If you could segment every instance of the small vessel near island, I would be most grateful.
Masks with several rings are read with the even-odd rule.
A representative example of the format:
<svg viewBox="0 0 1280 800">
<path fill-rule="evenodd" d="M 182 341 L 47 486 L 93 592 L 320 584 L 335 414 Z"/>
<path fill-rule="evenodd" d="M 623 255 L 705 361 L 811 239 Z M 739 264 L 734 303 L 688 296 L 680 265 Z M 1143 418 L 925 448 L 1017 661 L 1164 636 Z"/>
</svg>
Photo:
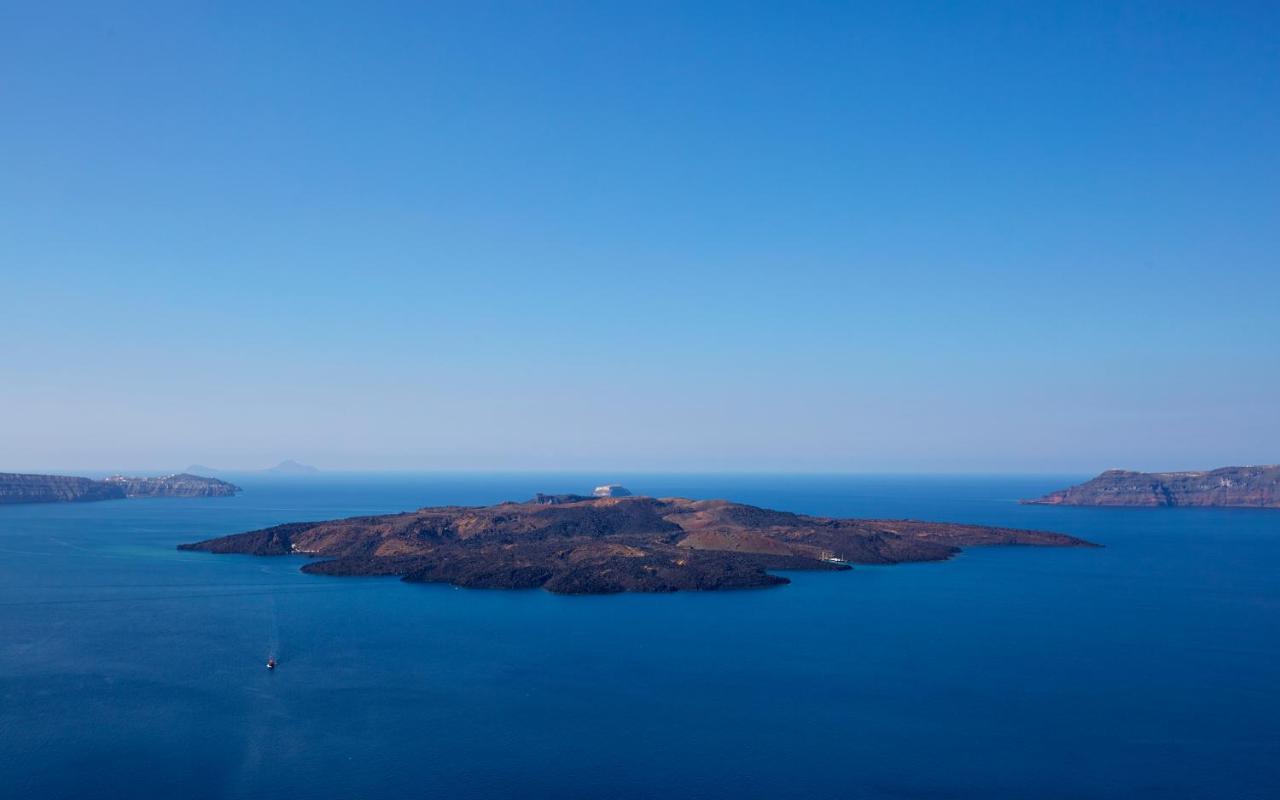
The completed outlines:
<svg viewBox="0 0 1280 800">
<path fill-rule="evenodd" d="M 274 670 L 276 667 L 276 660 L 270 657 L 266 663 L 266 668 L 269 670 Z"/>
</svg>

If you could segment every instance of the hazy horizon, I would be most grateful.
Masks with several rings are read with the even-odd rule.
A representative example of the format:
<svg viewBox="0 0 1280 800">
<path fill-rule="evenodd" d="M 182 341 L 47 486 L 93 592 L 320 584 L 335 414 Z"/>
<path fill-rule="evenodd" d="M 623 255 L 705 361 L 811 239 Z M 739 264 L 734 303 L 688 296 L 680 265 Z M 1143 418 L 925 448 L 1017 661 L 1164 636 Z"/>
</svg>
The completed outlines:
<svg viewBox="0 0 1280 800">
<path fill-rule="evenodd" d="M 201 466 L 206 476 L 230 476 L 276 478 L 290 480 L 351 476 L 474 475 L 481 476 L 528 475 L 569 476 L 582 477 L 595 485 L 626 477 L 687 475 L 692 476 L 803 476 L 896 477 L 1070 477 L 1092 476 L 1107 470 L 1117 469 L 1151 472 L 1205 471 L 1228 466 L 1271 466 L 1267 464 L 1240 463 L 1197 467 L 1154 468 L 1117 465 L 1086 470 L 1077 469 L 1035 470 L 910 470 L 806 469 L 766 468 L 757 469 L 579 467 L 575 468 L 488 468 L 407 467 L 391 468 L 318 467 L 315 473 L 278 472 L 268 467 L 218 467 L 210 465 L 131 467 L 87 467 L 76 469 L 49 467 L 29 469 L 0 469 L 1 472 L 97 477 L 116 474 L 143 476 L 152 476 L 185 472 L 192 466 Z"/>
<path fill-rule="evenodd" d="M 343 9 L 289 3 L 260 7 L 33 5 L 10 9 L 0 30 L 0 170 L 0 337 L 0 471 L 269 466 L 287 457 L 328 470 L 594 470 L 996 473 L 1095 473 L 1110 467 L 1169 470 L 1280 462 L 1280 349 L 1276 345 L 1280 287 L 1280 13 L 1271 5 L 1045 4 L 1029 7 L 856 5 L 793 12 L 788 6 L 510 7 L 467 4 Z"/>
</svg>

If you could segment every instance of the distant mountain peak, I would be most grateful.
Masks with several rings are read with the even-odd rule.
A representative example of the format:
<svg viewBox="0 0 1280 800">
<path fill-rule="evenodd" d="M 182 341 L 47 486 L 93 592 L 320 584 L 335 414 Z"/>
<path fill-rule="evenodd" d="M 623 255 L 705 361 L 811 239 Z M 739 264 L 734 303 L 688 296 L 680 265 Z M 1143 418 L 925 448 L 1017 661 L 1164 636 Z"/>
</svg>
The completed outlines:
<svg viewBox="0 0 1280 800">
<path fill-rule="evenodd" d="M 280 474 L 315 474 L 320 471 L 313 466 L 303 464 L 291 459 L 287 459 L 265 471 Z"/>
</svg>

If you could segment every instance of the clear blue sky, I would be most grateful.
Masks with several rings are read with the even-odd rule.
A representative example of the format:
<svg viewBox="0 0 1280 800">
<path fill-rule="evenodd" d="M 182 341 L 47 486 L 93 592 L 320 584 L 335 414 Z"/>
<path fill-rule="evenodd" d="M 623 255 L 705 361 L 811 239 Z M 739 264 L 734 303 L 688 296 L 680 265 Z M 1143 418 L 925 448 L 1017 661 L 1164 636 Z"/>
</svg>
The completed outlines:
<svg viewBox="0 0 1280 800">
<path fill-rule="evenodd" d="M 1093 471 L 1108 467 L 1175 468 L 1280 461 L 1280 9 L 1275 3 L 664 3 L 140 4 L 0 2 L 0 470 L 264 466 L 287 456 L 332 469 L 750 469 L 894 471 Z"/>
</svg>

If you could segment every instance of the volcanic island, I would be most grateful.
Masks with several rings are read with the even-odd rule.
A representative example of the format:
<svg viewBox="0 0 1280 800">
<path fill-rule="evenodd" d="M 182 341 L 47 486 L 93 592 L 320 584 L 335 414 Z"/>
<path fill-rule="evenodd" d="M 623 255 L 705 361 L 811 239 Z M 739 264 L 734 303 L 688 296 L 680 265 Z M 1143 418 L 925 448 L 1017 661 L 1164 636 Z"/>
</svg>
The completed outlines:
<svg viewBox="0 0 1280 800">
<path fill-rule="evenodd" d="M 1115 469 L 1106 471 L 1084 483 L 1051 493 L 1040 498 L 1020 501 L 1026 504 L 1076 506 L 1191 507 L 1280 508 L 1280 465 L 1220 467 L 1214 470 L 1149 473 Z"/>
<path fill-rule="evenodd" d="M 1090 548 L 1093 544 L 1065 534 L 974 525 L 905 520 L 836 519 L 772 510 L 728 501 L 632 496 L 538 495 L 530 500 L 483 507 L 445 506 L 395 514 L 287 524 L 178 546 L 183 550 L 266 556 L 305 555 L 315 559 L 302 566 L 303 572 L 339 576 L 398 576 L 409 582 L 442 582 L 469 588 L 543 589 L 568 594 L 738 589 L 782 585 L 790 581 L 775 570 L 845 570 L 856 564 L 874 565 L 946 560 L 966 546 L 1017 545 Z"/>
</svg>

